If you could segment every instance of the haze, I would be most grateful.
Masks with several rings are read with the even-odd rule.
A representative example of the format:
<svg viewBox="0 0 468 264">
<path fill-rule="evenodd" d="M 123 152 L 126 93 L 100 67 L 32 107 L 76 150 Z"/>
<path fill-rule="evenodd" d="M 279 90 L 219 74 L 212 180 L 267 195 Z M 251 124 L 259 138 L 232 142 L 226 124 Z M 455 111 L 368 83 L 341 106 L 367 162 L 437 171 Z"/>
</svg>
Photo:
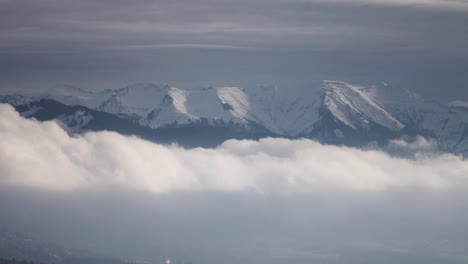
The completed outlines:
<svg viewBox="0 0 468 264">
<path fill-rule="evenodd" d="M 130 83 L 141 82 L 166 83 L 184 88 L 213 85 L 240 86 L 261 84 L 276 85 L 285 88 L 302 85 L 319 85 L 322 79 L 340 80 L 367 84 L 384 81 L 415 91 L 430 99 L 437 99 L 443 102 L 468 98 L 466 67 L 468 39 L 468 3 L 464 1 L 423 0 L 401 1 L 334 0 L 236 1 L 223 0 L 177 1 L 139 1 L 135 4 L 124 1 L 62 1 L 2 0 L 0 4 L 0 86 L 2 90 L 43 89 L 58 83 L 67 83 L 93 90 L 122 87 Z"/>
</svg>

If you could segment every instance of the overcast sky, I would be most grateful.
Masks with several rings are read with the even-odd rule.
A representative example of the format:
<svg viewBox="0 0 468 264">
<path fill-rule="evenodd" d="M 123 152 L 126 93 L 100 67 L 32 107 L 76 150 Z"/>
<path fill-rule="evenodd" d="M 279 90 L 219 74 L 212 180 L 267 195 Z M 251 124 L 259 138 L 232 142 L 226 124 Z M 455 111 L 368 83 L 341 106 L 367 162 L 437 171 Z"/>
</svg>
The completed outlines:
<svg viewBox="0 0 468 264">
<path fill-rule="evenodd" d="M 282 0 L 204 0 L 192 1 L 147 0 L 135 1 L 111 0 L 94 1 L 50 0 L 0 0 L 0 84 L 2 90 L 31 89 L 43 88 L 59 83 L 68 83 L 91 89 L 115 88 L 136 82 L 160 82 L 188 88 L 196 86 L 221 85 L 277 84 L 284 87 L 314 83 L 323 79 L 337 79 L 365 84 L 380 81 L 385 81 L 414 90 L 427 97 L 441 100 L 468 99 L 467 74 L 468 52 L 468 1 L 462 0 Z"/>
</svg>

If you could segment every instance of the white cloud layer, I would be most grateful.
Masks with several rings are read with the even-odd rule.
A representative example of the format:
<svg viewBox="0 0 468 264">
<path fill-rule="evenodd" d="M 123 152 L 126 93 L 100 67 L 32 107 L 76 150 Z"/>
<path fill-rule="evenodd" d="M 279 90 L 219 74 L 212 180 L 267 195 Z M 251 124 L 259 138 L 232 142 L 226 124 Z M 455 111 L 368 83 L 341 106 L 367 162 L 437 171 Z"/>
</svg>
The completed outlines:
<svg viewBox="0 0 468 264">
<path fill-rule="evenodd" d="M 468 1 L 464 0 L 318 0 L 321 2 L 331 2 L 351 4 L 366 4 L 373 5 L 406 6 L 426 7 L 439 8 L 451 9 L 460 10 L 468 10 Z"/>
<path fill-rule="evenodd" d="M 82 136 L 69 136 L 56 122 L 40 122 L 23 118 L 10 106 L 0 104 L 0 185 L 30 187 L 63 191 L 105 187 L 114 187 L 148 191 L 156 193 L 178 191 L 201 191 L 205 190 L 234 192 L 249 191 L 264 193 L 312 192 L 319 189 L 330 188 L 363 191 L 378 191 L 401 187 L 419 187 L 433 189 L 441 189 L 464 184 L 468 176 L 468 162 L 460 157 L 448 154 L 410 159 L 395 158 L 379 151 L 365 151 L 352 148 L 322 145 L 311 140 L 265 139 L 258 141 L 246 141 L 230 140 L 215 149 L 186 149 L 176 146 L 166 146 L 149 142 L 135 137 L 124 136 L 110 132 L 88 133 Z M 401 148 L 404 143 L 397 142 Z"/>
</svg>

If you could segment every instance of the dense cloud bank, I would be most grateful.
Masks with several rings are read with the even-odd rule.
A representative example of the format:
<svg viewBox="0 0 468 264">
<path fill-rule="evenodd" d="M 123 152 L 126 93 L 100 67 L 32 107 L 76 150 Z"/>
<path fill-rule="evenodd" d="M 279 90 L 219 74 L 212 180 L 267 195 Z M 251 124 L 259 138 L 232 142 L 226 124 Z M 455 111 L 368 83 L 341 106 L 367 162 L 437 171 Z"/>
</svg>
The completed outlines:
<svg viewBox="0 0 468 264">
<path fill-rule="evenodd" d="M 368 191 L 379 191 L 399 187 L 417 187 L 435 189 L 449 188 L 465 183 L 468 176 L 468 162 L 460 157 L 447 154 L 432 156 L 423 155 L 413 159 L 396 158 L 376 150 L 361 150 L 352 148 L 322 145 L 310 140 L 293 140 L 268 138 L 257 141 L 248 141 L 228 140 L 215 149 L 186 149 L 176 146 L 167 146 L 156 144 L 133 137 L 129 137 L 109 132 L 88 133 L 84 135 L 71 136 L 55 122 L 39 122 L 23 118 L 10 106 L 0 105 L 0 135 L 2 139 L 0 143 L 0 183 L 4 185 L 21 186 L 62 191 L 106 187 L 114 187 L 148 191 L 156 193 L 178 191 L 200 191 L 204 190 L 238 192 L 250 191 L 264 193 L 312 192 L 323 188 Z M 430 147 L 430 143 L 421 140 L 411 144 L 398 141 L 391 143 L 401 148 Z"/>
</svg>

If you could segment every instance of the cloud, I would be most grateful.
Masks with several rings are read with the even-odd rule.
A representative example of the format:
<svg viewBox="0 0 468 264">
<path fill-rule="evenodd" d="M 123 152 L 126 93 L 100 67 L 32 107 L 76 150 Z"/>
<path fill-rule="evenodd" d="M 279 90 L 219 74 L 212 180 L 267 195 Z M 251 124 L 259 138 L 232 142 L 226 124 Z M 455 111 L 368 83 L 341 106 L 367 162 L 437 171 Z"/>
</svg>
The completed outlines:
<svg viewBox="0 0 468 264">
<path fill-rule="evenodd" d="M 391 140 L 389 143 L 390 146 L 397 148 L 415 150 L 435 150 L 437 147 L 437 142 L 433 139 L 427 139 L 421 136 L 417 136 L 411 141 L 409 141 L 405 139 L 401 139 Z"/>
<path fill-rule="evenodd" d="M 83 1 L 77 4 L 72 1 L 55 1 L 49 0 L 39 4 L 34 1 L 8 2 L 0 12 L 1 18 L 0 32 L 4 39 L 0 46 L 0 50 L 7 52 L 44 51 L 54 52 L 58 50 L 75 51 L 97 50 L 124 45 L 156 45 L 201 43 L 210 45 L 272 47 L 289 50 L 293 47 L 314 48 L 346 47 L 356 49 L 364 45 L 363 49 L 374 48 L 392 48 L 398 44 L 399 48 L 413 47 L 419 49 L 434 45 L 429 43 L 437 41 L 445 50 L 451 48 L 454 38 L 463 52 L 464 42 L 460 43 L 464 27 L 464 13 L 456 15 L 446 10 L 468 11 L 468 3 L 463 1 L 413 0 L 407 1 L 385 0 L 381 1 L 363 0 L 311 0 L 267 1 L 263 0 L 247 1 L 215 1 L 205 0 L 194 3 L 187 1 L 176 3 L 165 1 L 142 1 L 131 5 L 123 1 Z M 441 13 L 435 12 L 429 20 L 427 12 L 417 9 L 408 10 L 407 6 L 416 7 L 436 7 L 436 11 L 442 7 Z M 433 34 L 438 34 L 443 39 L 432 39 Z M 438 30 L 434 25 L 445 30 Z"/>
<path fill-rule="evenodd" d="M 115 49 L 120 50 L 118 49 L 127 50 L 133 50 L 154 49 L 164 48 L 191 49 L 253 49 L 253 48 L 242 46 L 221 45 L 205 44 L 186 43 L 184 44 L 171 44 L 149 45 L 131 45 L 115 47 Z"/>
<path fill-rule="evenodd" d="M 408 137 L 404 137 L 396 139 L 389 141 L 386 147 L 386 151 L 401 157 L 416 158 L 416 159 L 421 156 L 434 155 L 440 155 L 440 148 L 436 140 L 432 138 L 426 138 L 421 136 L 417 136 L 412 138 Z"/>
<path fill-rule="evenodd" d="M 423 7 L 448 9 L 453 10 L 459 10 L 468 11 L 468 1 L 464 0 L 403 0 L 350 0 L 352 1 L 346 0 L 318 0 L 321 2 L 330 3 L 353 4 L 381 5 L 394 6 Z"/>
<path fill-rule="evenodd" d="M 433 157 L 423 157 L 413 160 L 392 157 L 382 152 L 369 150 L 365 151 L 353 148 L 322 145 L 308 139 L 296 140 L 266 138 L 259 141 L 237 140 L 229 140 L 214 149 L 186 149 L 176 146 L 166 146 L 149 142 L 135 137 L 124 136 L 111 132 L 94 132 L 70 137 L 56 122 L 40 122 L 23 118 L 9 105 L 0 105 L 0 184 L 10 186 L 19 186 L 64 191 L 86 189 L 115 187 L 159 193 L 178 191 L 204 191 L 278 193 L 309 193 L 322 189 L 339 189 L 359 191 L 381 191 L 394 188 L 415 187 L 433 189 L 442 189 L 464 184 L 468 175 L 468 162 L 460 157 L 447 154 Z M 404 144 L 398 141 L 394 144 Z"/>
</svg>

